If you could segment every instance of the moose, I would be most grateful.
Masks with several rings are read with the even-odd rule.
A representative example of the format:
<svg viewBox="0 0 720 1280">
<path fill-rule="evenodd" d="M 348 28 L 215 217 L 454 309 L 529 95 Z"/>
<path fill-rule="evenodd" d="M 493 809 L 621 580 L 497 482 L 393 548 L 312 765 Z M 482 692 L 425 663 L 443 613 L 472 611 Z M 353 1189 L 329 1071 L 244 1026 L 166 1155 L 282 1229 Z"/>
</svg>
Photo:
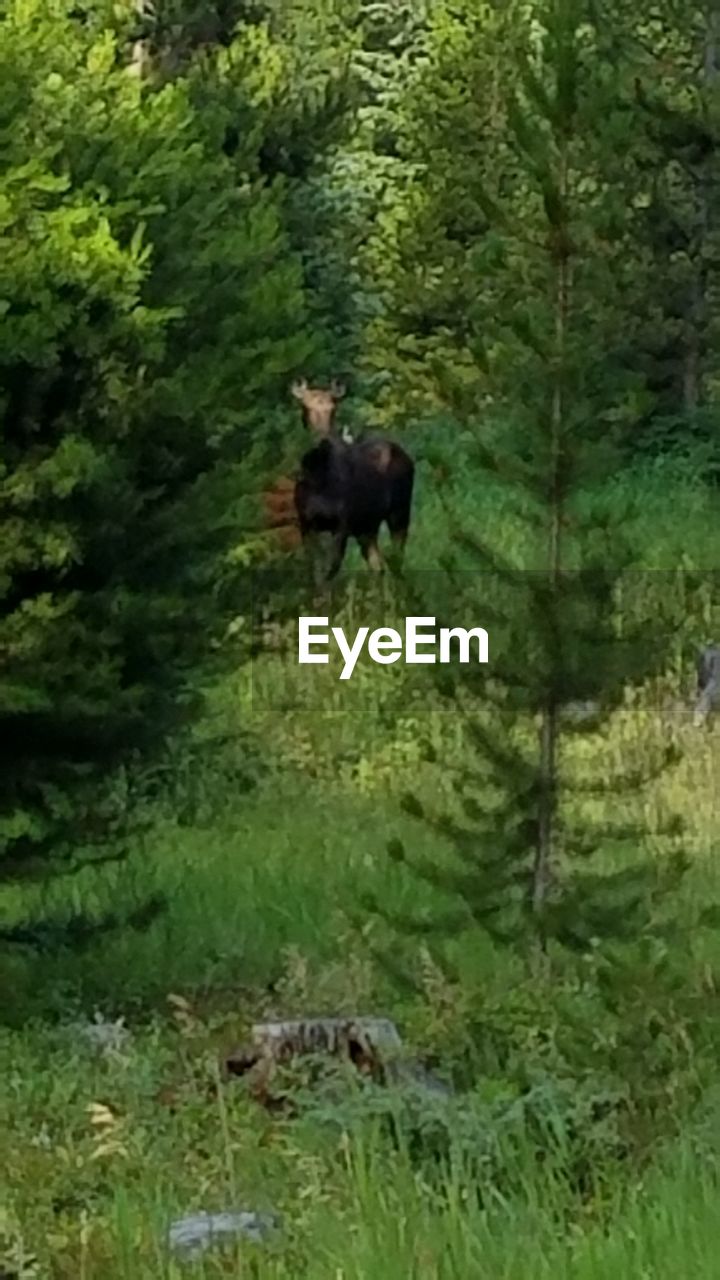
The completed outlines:
<svg viewBox="0 0 720 1280">
<path fill-rule="evenodd" d="M 334 380 L 329 389 L 310 387 L 304 378 L 292 384 L 291 393 L 300 401 L 305 424 L 317 442 L 303 455 L 293 489 L 293 501 L 301 539 L 305 544 L 314 534 L 331 534 L 332 556 L 327 575 L 328 582 L 339 572 L 351 537 L 359 543 L 364 558 L 372 570 L 383 570 L 384 561 L 378 546 L 379 529 L 385 522 L 393 541 L 402 555 L 409 529 L 414 479 L 414 462 L 396 442 L 375 436 L 355 440 L 346 433 L 339 433 L 336 424 L 337 405 L 345 393 L 345 387 Z"/>
</svg>

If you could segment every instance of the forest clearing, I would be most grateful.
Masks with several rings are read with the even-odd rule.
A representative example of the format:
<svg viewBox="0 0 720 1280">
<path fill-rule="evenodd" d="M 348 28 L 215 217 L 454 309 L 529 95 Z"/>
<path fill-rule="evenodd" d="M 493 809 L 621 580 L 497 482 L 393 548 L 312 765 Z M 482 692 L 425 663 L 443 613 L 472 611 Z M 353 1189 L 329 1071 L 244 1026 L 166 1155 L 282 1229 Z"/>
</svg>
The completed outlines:
<svg viewBox="0 0 720 1280">
<path fill-rule="evenodd" d="M 0 1280 L 126 1280 L 225 1275 L 296 1280 L 695 1278 L 717 1275 L 720 1045 L 720 724 L 720 417 L 719 298 L 720 32 L 714 3 L 659 1 L 645 13 L 621 0 L 81 0 L 7 0 L 0 8 L 3 157 L 0 169 L 0 524 Z M 386 648 L 421 618 L 436 619 L 441 662 L 388 661 Z M 324 623 L 327 664 L 297 661 L 301 619 Z"/>
</svg>

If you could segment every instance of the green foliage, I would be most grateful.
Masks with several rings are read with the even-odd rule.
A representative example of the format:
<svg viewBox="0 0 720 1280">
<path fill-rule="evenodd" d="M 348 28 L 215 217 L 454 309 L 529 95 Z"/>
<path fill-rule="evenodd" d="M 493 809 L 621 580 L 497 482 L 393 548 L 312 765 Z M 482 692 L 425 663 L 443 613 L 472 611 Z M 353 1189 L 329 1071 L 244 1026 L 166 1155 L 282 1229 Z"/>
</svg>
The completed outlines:
<svg viewBox="0 0 720 1280">
<path fill-rule="evenodd" d="M 378 229 L 389 233 L 398 203 L 415 167 L 403 154 L 399 136 L 406 86 L 422 56 L 430 4 L 369 3 L 357 0 L 344 8 L 348 29 L 334 39 L 333 59 L 347 66 L 351 129 L 322 156 L 308 184 L 295 192 L 294 216 L 322 324 L 328 325 L 328 350 L 319 374 L 344 370 L 355 373 L 363 399 L 359 416 L 377 422 L 376 391 L 391 369 L 380 379 L 365 359 L 365 329 L 385 306 L 388 244 L 384 234 L 380 253 L 375 251 Z"/>
<path fill-rule="evenodd" d="M 691 1251 L 696 1275 L 711 1278 L 716 1259 L 717 1107 L 709 1098 L 704 1114 L 659 1152 L 657 1162 L 640 1177 L 622 1177 L 623 1161 L 607 1163 L 608 1184 L 574 1201 L 559 1173 L 565 1156 L 563 1125 L 571 1114 L 587 1127 L 580 1142 L 597 1155 L 600 1124 L 588 1114 L 586 1086 L 572 1092 L 538 1084 L 524 1099 L 499 1086 L 440 1111 L 431 1104 L 414 1115 L 427 1143 L 451 1126 L 456 1157 L 441 1169 L 426 1160 L 422 1177 L 410 1149 L 411 1131 L 393 1152 L 372 1120 L 363 1124 L 356 1113 L 338 1136 L 305 1119 L 279 1125 L 250 1102 L 241 1086 L 213 1087 L 217 1045 L 240 1030 L 238 1014 L 176 1001 L 166 1015 L 109 1028 L 104 1049 L 90 1025 L 75 1017 L 54 1028 L 32 1027 L 22 1036 L 0 1035 L 0 1113 L 9 1144 L 1 1175 L 4 1209 L 0 1218 L 0 1259 L 5 1269 L 32 1276 L 51 1268 L 64 1280 L 83 1270 L 90 1280 L 106 1275 L 156 1276 L 159 1262 L 173 1271 L 164 1245 L 168 1224 L 197 1206 L 199 1184 L 211 1205 L 226 1206 L 243 1187 L 242 1204 L 282 1213 L 281 1229 L 272 1245 L 211 1256 L 195 1265 L 199 1275 L 251 1266 L 259 1277 L 318 1277 L 420 1274 L 432 1267 L 445 1277 L 493 1276 L 509 1270 L 518 1277 L 599 1277 L 607 1270 L 631 1280 L 647 1265 L 663 1280 L 681 1272 Z M 488 1174 L 504 1156 L 504 1191 L 492 1192 Z M 478 1181 L 478 1153 L 492 1152 Z M 542 1159 L 537 1164 L 535 1143 L 543 1133 Z M 404 1105 L 394 1099 L 395 1116 L 400 1120 Z M 537 1115 L 523 1134 L 523 1116 Z"/>
<path fill-rule="evenodd" d="M 521 128 L 523 146 L 538 147 L 549 98 L 537 52 L 553 6 L 432 4 L 421 54 L 396 105 L 397 150 L 403 161 L 403 177 L 372 230 L 364 254 L 382 298 L 365 324 L 362 361 L 382 392 L 382 412 L 389 421 L 448 404 L 447 370 L 480 408 L 503 398 L 496 377 L 516 378 L 517 349 L 494 325 L 512 290 L 519 324 L 528 326 L 526 295 L 532 284 L 535 236 L 544 234 L 538 193 L 515 161 L 511 130 Z M 658 5 L 647 15 L 621 2 L 609 1 L 579 13 L 579 110 L 596 112 L 604 127 L 600 152 L 589 137 L 582 167 L 582 217 L 576 226 L 605 268 L 594 292 L 594 325 L 604 324 L 604 365 L 626 384 L 625 401 L 614 408 L 614 424 L 627 452 L 701 448 L 714 459 L 716 247 L 714 231 L 717 33 L 712 18 L 698 8 L 691 17 L 672 3 Z M 507 239 L 501 235 L 500 213 L 525 234 L 515 237 L 510 260 Z M 516 86 L 524 110 L 508 112 L 507 101 Z"/>
<path fill-rule="evenodd" d="M 661 0 L 647 14 L 625 0 L 488 4 L 473 0 L 142 0 L 10 0 L 0 22 L 0 217 L 5 252 L 0 263 L 0 880 L 3 947 L 0 1052 L 0 1119 L 9 1152 L 0 1180 L 0 1269 L 14 1276 L 148 1276 L 175 1269 L 164 1248 L 168 1221 L 196 1207 L 274 1207 L 285 1223 L 273 1247 L 199 1265 L 200 1272 L 358 1280 L 371 1276 L 714 1276 L 717 1270 L 716 1015 L 716 734 L 693 735 L 683 719 L 689 658 L 698 639 L 718 635 L 716 495 L 702 480 L 716 460 L 716 93 L 710 9 Z M 328 607 L 348 630 L 431 610 L 443 621 L 489 626 L 492 680 L 428 681 L 426 670 L 359 666 L 349 686 L 297 667 L 290 618 L 310 595 L 255 524 L 257 490 L 296 461 L 304 438 L 286 384 L 298 373 L 352 381 L 342 421 L 411 428 L 419 475 L 405 585 L 342 580 Z M 294 1063 L 287 1068 L 288 1113 L 264 1114 L 237 1083 L 218 1089 L 216 1056 L 258 1016 L 311 1012 L 393 1015 L 410 1052 L 455 1086 L 455 1097 L 368 1087 Z M 98 1007 L 131 1028 L 103 1051 L 83 1015 Z M 526 971 L 528 940 L 539 935 L 552 952 L 551 982 Z M 677 857 L 679 809 L 692 865 Z M 381 916 L 356 918 L 366 899 L 381 903 Z M 404 988 L 375 960 L 390 954 Z"/>
<path fill-rule="evenodd" d="M 458 804 L 438 817 L 413 797 L 408 808 L 453 845 L 454 861 L 418 858 L 396 843 L 391 850 L 440 893 L 437 928 L 446 934 L 471 924 L 526 951 L 535 939 L 581 950 L 613 934 L 629 938 L 653 924 L 656 897 L 674 891 L 686 865 L 678 854 L 662 879 L 656 859 L 639 856 L 643 833 L 624 798 L 640 789 L 672 760 L 672 749 L 659 752 L 656 762 L 608 779 L 574 777 L 568 768 L 565 740 L 574 733 L 598 731 L 633 683 L 641 682 L 661 667 L 667 618 L 658 617 L 652 630 L 617 614 L 618 590 L 631 555 L 614 528 L 611 534 L 596 512 L 582 513 L 577 500 L 582 486 L 603 481 L 617 461 L 612 418 L 626 394 L 626 380 L 613 381 L 606 300 L 612 298 L 615 274 L 598 247 L 597 231 L 615 217 L 614 198 L 604 201 L 603 159 L 614 165 L 615 129 L 604 130 L 605 79 L 593 80 L 589 61 L 593 39 L 579 23 L 585 12 L 580 4 L 551 6 L 541 49 L 520 45 L 518 86 L 508 99 L 509 150 L 531 214 L 532 239 L 512 208 L 499 207 L 496 231 L 503 260 L 494 264 L 493 299 L 500 351 L 486 363 L 497 394 L 503 396 L 509 420 L 478 433 L 474 443 L 476 484 L 488 472 L 516 497 L 518 512 L 540 546 L 536 572 L 528 572 L 495 543 L 447 514 L 455 543 L 474 560 L 476 571 L 450 575 L 450 592 L 427 593 L 415 612 L 437 616 L 447 624 L 489 627 L 494 651 L 489 668 L 449 666 L 438 676 L 466 730 L 468 760 L 454 772 Z M 614 817 L 597 822 L 579 816 L 572 797 L 580 791 L 612 791 L 619 798 Z M 478 254 L 479 300 L 467 326 L 482 331 L 489 295 L 483 297 L 482 260 Z M 448 373 L 447 382 L 469 419 L 474 394 Z M 586 866 L 610 849 L 632 851 L 618 866 Z M 433 921 L 397 918 L 399 927 L 427 934 Z M 520 298 L 516 264 L 522 254 L 525 298 Z"/>
<path fill-rule="evenodd" d="M 300 272 L 285 243 L 277 200 L 251 179 L 258 158 L 251 134 L 248 152 L 229 159 L 222 153 L 221 113 L 197 114 L 191 87 L 181 80 L 156 91 L 144 89 L 116 63 L 117 38 L 67 15 L 63 5 L 14 4 L 2 22 L 2 114 L 5 143 L 0 194 L 5 250 L 0 271 L 2 362 L 2 782 L 0 876 L 24 874 L 36 868 L 36 856 L 51 848 L 56 859 L 111 835 L 125 815 L 118 787 L 99 794 L 96 784 L 137 748 L 157 741 L 193 700 L 176 696 L 212 625 L 211 591 L 219 556 L 239 527 L 247 475 L 242 468 L 266 407 L 313 348 L 304 324 Z M 232 482 L 235 510 L 219 505 Z"/>
</svg>

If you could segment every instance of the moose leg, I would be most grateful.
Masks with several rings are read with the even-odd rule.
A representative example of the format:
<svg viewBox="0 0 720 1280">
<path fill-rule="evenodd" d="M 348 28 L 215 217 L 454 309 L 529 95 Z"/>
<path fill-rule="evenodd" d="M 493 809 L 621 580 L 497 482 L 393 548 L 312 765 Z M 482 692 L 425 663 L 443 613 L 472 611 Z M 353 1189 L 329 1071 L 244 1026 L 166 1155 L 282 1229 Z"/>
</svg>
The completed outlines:
<svg viewBox="0 0 720 1280">
<path fill-rule="evenodd" d="M 332 549 L 330 564 L 327 575 L 328 581 L 334 578 L 339 571 L 343 562 L 347 547 L 348 537 L 345 532 L 337 532 L 333 534 Z"/>
<path fill-rule="evenodd" d="M 377 532 L 375 535 L 362 537 L 358 538 L 363 556 L 371 569 L 378 572 L 384 570 L 385 564 L 377 543 Z"/>
<path fill-rule="evenodd" d="M 399 571 L 402 565 L 409 528 L 409 513 L 403 512 L 392 512 L 387 519 L 387 523 L 391 538 L 392 548 L 391 564 L 395 571 Z"/>
<path fill-rule="evenodd" d="M 402 559 L 409 531 L 407 527 L 396 529 L 391 528 L 391 539 L 394 546 L 397 550 L 398 557 Z"/>
<path fill-rule="evenodd" d="M 401 564 L 410 526 L 413 489 L 414 483 L 414 468 L 409 459 L 405 458 L 402 462 L 398 463 L 392 478 L 391 499 L 386 521 L 397 556 L 397 563 Z"/>
<path fill-rule="evenodd" d="M 311 572 L 316 585 L 320 583 L 323 577 L 322 570 L 322 537 L 315 532 L 310 526 L 301 524 L 301 535 L 303 552 L 307 569 Z"/>
</svg>

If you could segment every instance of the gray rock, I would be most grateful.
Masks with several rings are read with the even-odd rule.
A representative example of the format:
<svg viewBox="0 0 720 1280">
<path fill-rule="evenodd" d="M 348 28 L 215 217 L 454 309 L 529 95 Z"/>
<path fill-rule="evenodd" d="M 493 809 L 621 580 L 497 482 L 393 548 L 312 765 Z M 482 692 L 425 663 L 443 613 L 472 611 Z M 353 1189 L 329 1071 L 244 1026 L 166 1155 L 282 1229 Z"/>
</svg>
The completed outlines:
<svg viewBox="0 0 720 1280">
<path fill-rule="evenodd" d="M 67 1029 L 74 1038 L 103 1056 L 120 1056 L 129 1047 L 131 1035 L 122 1016 L 113 1021 L 106 1018 L 96 1010 L 92 1020 L 84 1019 L 70 1024 Z"/>
<path fill-rule="evenodd" d="M 599 701 L 591 699 L 570 701 L 561 708 L 561 716 L 567 723 L 581 724 L 594 720 L 599 714 L 601 708 Z"/>
<path fill-rule="evenodd" d="M 699 652 L 697 664 L 697 694 L 694 712 L 694 722 L 696 728 L 707 722 L 711 714 L 720 704 L 720 648 L 709 643 Z"/>
<path fill-rule="evenodd" d="M 413 1062 L 401 1062 L 394 1065 L 394 1070 L 391 1075 L 391 1079 L 397 1084 L 440 1097 L 449 1098 L 455 1096 L 453 1088 L 421 1064 Z"/>
<path fill-rule="evenodd" d="M 261 1245 L 279 1225 L 279 1220 L 274 1214 L 249 1211 L 229 1212 L 216 1213 L 201 1212 L 176 1221 L 170 1225 L 168 1237 L 170 1248 L 188 1258 L 197 1258 L 212 1246 L 227 1244 L 240 1237 Z"/>
</svg>

